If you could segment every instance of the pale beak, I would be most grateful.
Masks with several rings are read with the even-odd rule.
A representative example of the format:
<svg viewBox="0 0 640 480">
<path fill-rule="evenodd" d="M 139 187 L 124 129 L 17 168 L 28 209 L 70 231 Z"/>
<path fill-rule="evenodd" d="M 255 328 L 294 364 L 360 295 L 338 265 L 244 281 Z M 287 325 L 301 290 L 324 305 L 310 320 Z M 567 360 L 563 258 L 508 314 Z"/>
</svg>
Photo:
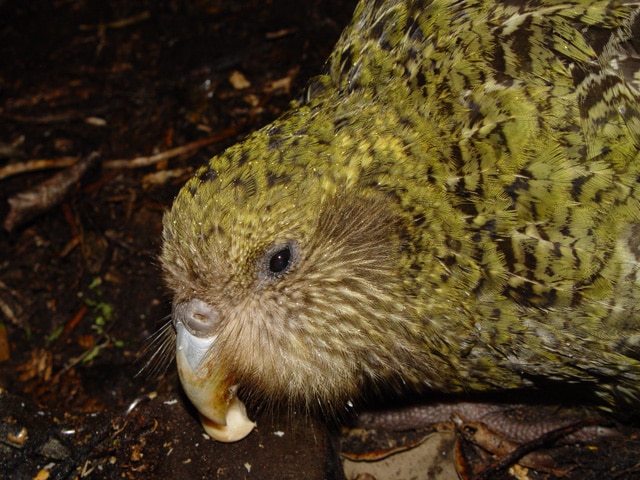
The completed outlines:
<svg viewBox="0 0 640 480">
<path fill-rule="evenodd" d="M 234 442 L 247 436 L 257 426 L 247 416 L 245 406 L 236 394 L 237 387 L 233 379 L 216 368 L 215 358 L 211 358 L 208 354 L 217 337 L 213 336 L 197 336 L 187 325 L 189 314 L 185 317 L 184 313 L 193 310 L 193 302 L 205 303 L 198 301 L 191 301 L 189 306 L 174 310 L 174 320 L 176 331 L 176 357 L 178 371 L 183 388 L 188 397 L 199 412 L 201 422 L 207 434 L 216 440 L 224 442 Z"/>
</svg>

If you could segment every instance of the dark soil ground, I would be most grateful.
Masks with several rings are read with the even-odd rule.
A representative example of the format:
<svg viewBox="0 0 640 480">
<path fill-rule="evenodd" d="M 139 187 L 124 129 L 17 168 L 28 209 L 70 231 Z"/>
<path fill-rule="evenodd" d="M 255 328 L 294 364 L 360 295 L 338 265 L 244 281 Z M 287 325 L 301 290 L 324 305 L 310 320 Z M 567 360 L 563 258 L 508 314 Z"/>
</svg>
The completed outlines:
<svg viewBox="0 0 640 480">
<path fill-rule="evenodd" d="M 183 183 L 210 157 L 282 113 L 312 74 L 317 73 L 354 8 L 355 0 L 262 1 L 176 0 L 126 2 L 121 0 L 0 0 L 0 219 L 9 218 L 0 232 L 0 479 L 125 478 L 341 478 L 335 435 L 315 419 L 265 418 L 259 431 L 236 445 L 220 445 L 205 439 L 192 409 L 181 395 L 175 369 L 136 375 L 145 364 L 145 346 L 170 313 L 170 296 L 163 286 L 158 261 L 162 215 Z M 600 440 L 565 450 L 543 474 L 520 472 L 518 478 L 640 478 L 638 430 L 629 425 L 613 424 L 621 433 L 615 442 Z M 15 209 L 31 190 L 36 205 Z M 83 174 L 70 164 L 92 158 Z M 501 470 L 506 479 L 519 472 Z"/>
<path fill-rule="evenodd" d="M 161 376 L 136 375 L 146 360 L 138 360 L 149 339 L 170 313 L 170 297 L 163 287 L 158 262 L 162 215 L 183 183 L 211 156 L 279 115 L 312 74 L 318 71 L 352 12 L 355 1 L 127 1 L 62 0 L 0 1 L 0 169 L 44 158 L 47 168 L 0 178 L 0 220 L 9 215 L 9 199 L 38 185 L 67 169 L 54 167 L 99 152 L 99 162 L 63 193 L 64 177 L 51 180 L 54 195 L 62 200 L 0 234 L 0 369 L 2 436 L 17 435 L 17 442 L 0 439 L 0 478 L 34 478 L 42 468 L 53 478 L 72 478 L 95 468 L 93 476 L 108 478 L 200 478 L 202 465 L 215 471 L 215 463 L 195 460 L 177 476 L 153 455 L 165 456 L 171 448 L 178 464 L 185 460 L 170 443 L 172 433 L 153 437 L 164 441 L 133 458 L 127 448 L 140 444 L 139 436 L 157 428 L 149 418 L 160 419 L 159 430 L 175 428 L 203 442 L 200 427 L 180 396 L 174 367 Z M 132 402 L 153 392 L 163 399 L 176 400 L 190 426 L 174 425 L 180 415 L 165 411 L 134 420 L 123 416 Z M 168 152 L 167 157 L 137 168 L 140 158 Z M 188 453 L 196 442 L 181 442 Z M 68 433 L 51 432 L 60 423 Z M 308 459 L 300 458 L 293 465 L 308 464 Z M 24 412 L 12 409 L 27 402 Z M 20 444 L 22 427 L 28 440 Z"/>
</svg>

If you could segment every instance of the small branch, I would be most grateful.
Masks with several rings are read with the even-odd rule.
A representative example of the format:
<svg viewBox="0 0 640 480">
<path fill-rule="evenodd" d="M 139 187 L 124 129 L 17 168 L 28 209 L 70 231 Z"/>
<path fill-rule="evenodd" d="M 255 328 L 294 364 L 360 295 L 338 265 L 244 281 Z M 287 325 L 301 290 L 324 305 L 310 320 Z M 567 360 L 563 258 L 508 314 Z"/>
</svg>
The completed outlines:
<svg viewBox="0 0 640 480">
<path fill-rule="evenodd" d="M 541 435 L 536 439 L 521 445 L 513 450 L 496 463 L 484 469 L 471 478 L 474 480 L 486 480 L 495 477 L 500 472 L 505 470 L 524 456 L 547 445 L 553 444 L 556 441 L 586 427 L 595 425 L 602 420 L 596 419 L 585 419 L 566 425 L 545 433 Z"/>
<path fill-rule="evenodd" d="M 126 168 L 127 169 L 146 167 L 177 156 L 190 153 L 202 147 L 216 142 L 235 134 L 239 128 L 231 127 L 213 136 L 192 142 L 188 144 L 178 147 L 150 156 L 144 156 L 131 159 L 124 159 L 110 160 L 103 162 L 103 168 L 112 169 Z"/>
<path fill-rule="evenodd" d="M 38 185 L 32 189 L 18 194 L 8 200 L 11 209 L 4 222 L 4 227 L 7 231 L 11 231 L 17 226 L 33 218 L 54 206 L 61 203 L 73 185 L 79 181 L 89 168 L 98 162 L 99 154 L 95 153 L 74 163 L 75 159 L 68 157 L 64 157 L 54 160 L 33 160 L 14 166 L 8 166 L 0 169 L 0 179 L 20 173 L 46 168 L 53 168 L 71 165 L 70 167 Z M 189 154 L 205 146 L 229 137 L 237 133 L 239 127 L 233 126 L 213 136 L 206 138 L 150 156 L 137 157 L 132 159 L 125 159 L 111 160 L 102 162 L 102 166 L 107 169 L 130 169 L 146 167 L 179 155 Z"/>
<path fill-rule="evenodd" d="M 130 169 L 146 167 L 177 156 L 190 153 L 202 147 L 222 140 L 236 134 L 239 127 L 231 127 L 211 137 L 195 141 L 188 144 L 165 151 L 154 155 L 137 157 L 132 159 L 120 159 L 103 161 L 102 166 L 107 169 Z M 36 159 L 4 166 L 0 168 L 0 180 L 16 175 L 37 171 L 49 169 L 65 168 L 74 165 L 77 161 L 77 157 L 62 157 L 54 159 Z"/>
<path fill-rule="evenodd" d="M 62 202 L 68 192 L 99 159 L 99 154 L 94 152 L 67 169 L 60 172 L 30 190 L 19 193 L 8 199 L 10 210 L 4 222 L 4 227 L 7 231 L 11 231 L 17 226 L 35 217 Z"/>
<path fill-rule="evenodd" d="M 100 25 L 88 25 L 84 24 L 80 25 L 79 30 L 81 31 L 98 30 L 101 28 L 110 28 L 115 29 L 127 27 L 136 24 L 145 20 L 149 19 L 151 15 L 149 11 L 146 10 L 142 12 L 133 16 L 121 19 L 108 23 Z"/>
<path fill-rule="evenodd" d="M 54 159 L 36 159 L 23 162 L 10 164 L 0 168 L 0 180 L 12 176 L 30 172 L 51 169 L 55 169 L 68 167 L 74 164 L 78 161 L 77 157 L 62 157 Z"/>
</svg>

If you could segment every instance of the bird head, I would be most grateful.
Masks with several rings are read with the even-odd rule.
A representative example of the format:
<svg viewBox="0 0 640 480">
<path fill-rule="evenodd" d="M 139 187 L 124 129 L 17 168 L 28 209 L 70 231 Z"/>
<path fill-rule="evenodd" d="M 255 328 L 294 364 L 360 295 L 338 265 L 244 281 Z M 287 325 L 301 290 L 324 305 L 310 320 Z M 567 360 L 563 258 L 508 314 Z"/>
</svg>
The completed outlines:
<svg viewBox="0 0 640 480">
<path fill-rule="evenodd" d="M 348 178 L 332 176 L 331 169 L 320 170 L 296 160 L 297 155 L 313 155 L 314 142 L 297 137 L 296 148 L 283 147 L 268 149 L 268 133 L 262 131 L 210 161 L 182 190 L 165 218 L 162 260 L 167 283 L 174 293 L 173 320 L 177 333 L 178 367 L 185 391 L 204 417 L 224 426 L 227 409 L 238 387 L 247 397 L 283 399 L 306 408 L 335 409 L 357 398 L 364 383 L 384 373 L 399 355 L 381 346 L 389 344 L 387 322 L 394 318 L 400 324 L 404 309 L 397 272 L 402 242 L 390 197 L 378 190 L 365 188 Z M 326 145 L 318 155 L 328 155 Z"/>
</svg>

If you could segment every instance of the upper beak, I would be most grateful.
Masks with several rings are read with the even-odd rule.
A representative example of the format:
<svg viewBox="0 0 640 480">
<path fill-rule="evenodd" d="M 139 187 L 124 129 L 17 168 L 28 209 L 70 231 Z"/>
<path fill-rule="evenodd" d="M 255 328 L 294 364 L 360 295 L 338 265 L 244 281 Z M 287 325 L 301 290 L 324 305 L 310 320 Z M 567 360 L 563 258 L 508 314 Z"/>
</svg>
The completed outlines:
<svg viewBox="0 0 640 480">
<path fill-rule="evenodd" d="M 174 325 L 176 329 L 176 356 L 178 371 L 184 391 L 199 412 L 202 425 L 207 433 L 213 438 L 220 441 L 231 442 L 242 439 L 252 431 L 256 424 L 247 418 L 245 406 L 236 395 L 237 387 L 229 374 L 221 370 L 209 353 L 217 338 L 213 332 L 219 319 L 217 312 L 212 307 L 197 299 L 174 305 Z"/>
</svg>

